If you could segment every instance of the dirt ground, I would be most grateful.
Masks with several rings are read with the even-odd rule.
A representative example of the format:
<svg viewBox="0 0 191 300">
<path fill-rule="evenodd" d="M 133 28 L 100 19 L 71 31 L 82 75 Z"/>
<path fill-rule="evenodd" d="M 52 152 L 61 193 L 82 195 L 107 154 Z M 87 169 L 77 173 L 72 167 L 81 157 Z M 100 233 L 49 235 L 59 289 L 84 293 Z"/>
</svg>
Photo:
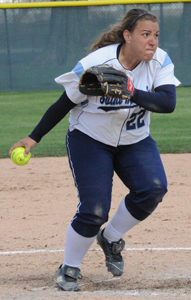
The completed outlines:
<svg viewBox="0 0 191 300">
<path fill-rule="evenodd" d="M 74 299 L 85 300 L 90 299 L 94 300 L 101 299 L 136 299 L 141 300 L 158 299 L 191 299 L 191 242 L 190 238 L 191 224 L 191 154 L 161 155 L 166 170 L 168 181 L 168 192 L 163 201 L 150 217 L 127 233 L 125 237 L 126 245 L 123 254 L 125 261 L 125 274 L 119 278 L 115 278 L 106 271 L 103 253 L 95 241 L 81 265 L 81 272 L 84 277 L 80 280 L 81 292 L 65 292 L 58 290 L 54 282 L 54 277 L 56 270 L 62 262 L 64 255 L 65 236 L 67 227 L 75 212 L 78 203 L 77 194 L 66 157 L 54 158 L 32 158 L 26 167 L 14 165 L 11 159 L 0 159 L 0 165 L 1 171 L 0 184 L 0 300 L 7 300 L 17 299 L 22 300 L 47 300 Z M 114 214 L 119 203 L 128 191 L 115 175 L 114 179 L 112 205 L 110 217 Z"/>
</svg>

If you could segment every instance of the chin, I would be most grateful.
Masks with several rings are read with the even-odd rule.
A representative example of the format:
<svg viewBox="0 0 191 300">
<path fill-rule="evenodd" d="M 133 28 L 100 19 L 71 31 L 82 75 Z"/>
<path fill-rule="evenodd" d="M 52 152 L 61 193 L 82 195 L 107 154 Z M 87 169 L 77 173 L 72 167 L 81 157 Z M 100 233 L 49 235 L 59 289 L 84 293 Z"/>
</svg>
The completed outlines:
<svg viewBox="0 0 191 300">
<path fill-rule="evenodd" d="M 148 55 L 145 57 L 144 57 L 143 61 L 148 61 L 152 60 L 152 59 L 154 55 L 154 52 L 152 55 Z"/>
</svg>

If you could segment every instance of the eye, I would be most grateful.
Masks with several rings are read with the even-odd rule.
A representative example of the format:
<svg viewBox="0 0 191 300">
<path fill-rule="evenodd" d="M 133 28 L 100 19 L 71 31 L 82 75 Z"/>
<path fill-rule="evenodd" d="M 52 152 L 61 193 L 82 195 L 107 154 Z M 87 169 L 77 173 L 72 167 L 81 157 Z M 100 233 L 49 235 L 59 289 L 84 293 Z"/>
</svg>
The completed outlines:
<svg viewBox="0 0 191 300">
<path fill-rule="evenodd" d="M 147 37 L 148 35 L 148 33 L 144 33 L 143 36 Z"/>
</svg>

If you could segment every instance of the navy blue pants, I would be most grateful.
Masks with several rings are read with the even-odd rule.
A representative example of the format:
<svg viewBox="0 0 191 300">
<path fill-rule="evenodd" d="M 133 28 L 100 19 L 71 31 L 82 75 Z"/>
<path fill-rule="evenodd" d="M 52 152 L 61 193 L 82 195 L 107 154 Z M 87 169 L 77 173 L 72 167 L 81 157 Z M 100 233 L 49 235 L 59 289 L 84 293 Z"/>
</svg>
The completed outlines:
<svg viewBox="0 0 191 300">
<path fill-rule="evenodd" d="M 72 226 L 76 232 L 85 237 L 92 237 L 96 235 L 103 224 L 107 222 L 110 209 L 113 179 L 114 171 L 127 188 L 127 196 L 124 195 L 126 207 L 133 217 L 141 221 L 148 217 L 155 209 L 164 196 L 167 191 L 167 182 L 165 173 L 161 159 L 155 142 L 150 136 L 136 144 L 115 147 L 104 144 L 95 140 L 78 130 L 67 133 L 67 142 L 66 140 L 69 162 L 73 175 L 75 184 L 78 191 L 79 203 L 77 211 L 72 221 Z"/>
</svg>

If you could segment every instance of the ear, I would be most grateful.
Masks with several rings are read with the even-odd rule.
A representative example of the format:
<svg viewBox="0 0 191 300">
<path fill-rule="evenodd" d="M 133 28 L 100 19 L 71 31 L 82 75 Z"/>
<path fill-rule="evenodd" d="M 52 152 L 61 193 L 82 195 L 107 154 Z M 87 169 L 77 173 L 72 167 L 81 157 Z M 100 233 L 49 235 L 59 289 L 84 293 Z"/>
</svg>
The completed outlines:
<svg viewBox="0 0 191 300">
<path fill-rule="evenodd" d="M 124 30 L 123 34 L 124 40 L 127 42 L 125 43 L 130 43 L 131 39 L 131 33 L 126 29 L 127 30 Z"/>
</svg>

